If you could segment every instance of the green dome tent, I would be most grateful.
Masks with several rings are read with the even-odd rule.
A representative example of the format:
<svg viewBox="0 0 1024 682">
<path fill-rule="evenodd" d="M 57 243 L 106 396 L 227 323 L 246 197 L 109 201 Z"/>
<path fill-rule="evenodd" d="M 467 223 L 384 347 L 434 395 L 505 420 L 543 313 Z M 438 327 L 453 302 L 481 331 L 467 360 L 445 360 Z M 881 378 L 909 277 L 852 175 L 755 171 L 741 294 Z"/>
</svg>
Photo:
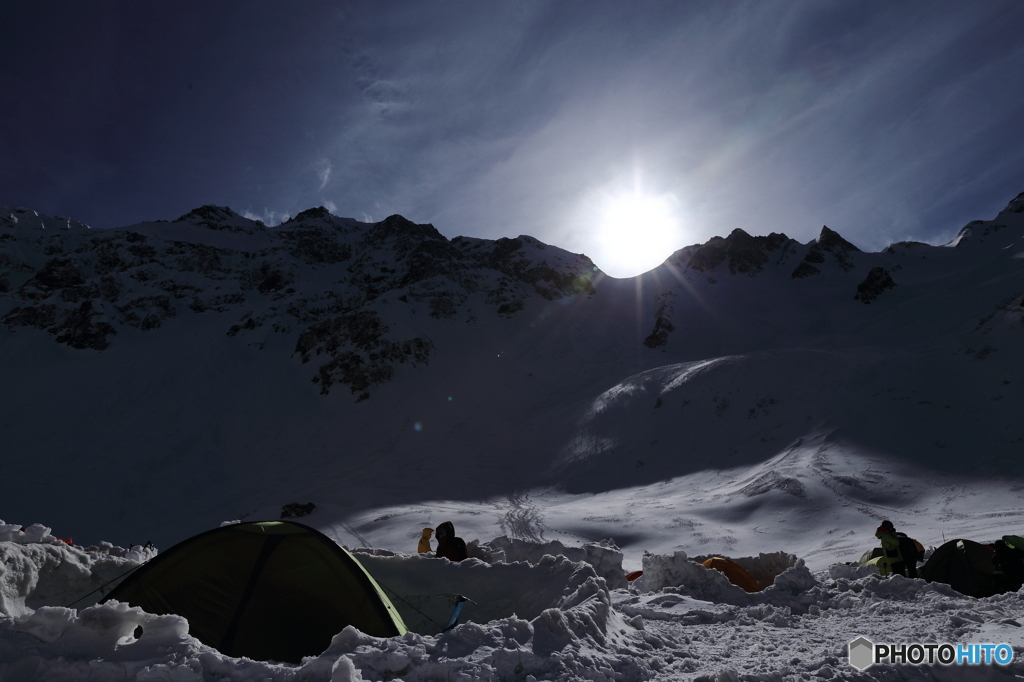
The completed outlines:
<svg viewBox="0 0 1024 682">
<path fill-rule="evenodd" d="M 292 521 L 231 524 L 197 535 L 156 556 L 119 585 L 104 600 L 122 601 L 154 614 L 177 614 L 189 620 L 190 635 L 229 656 L 300 663 L 303 656 L 317 656 L 329 646 L 333 636 L 350 624 L 372 636 L 387 637 L 405 634 L 406 626 L 385 594 L 356 558 L 321 532 Z"/>
<path fill-rule="evenodd" d="M 964 595 L 975 597 L 987 597 L 1001 592 L 992 561 L 993 551 L 990 547 L 965 539 L 953 539 L 938 547 L 929 559 L 919 570 L 919 575 L 928 582 L 939 582 L 948 584 L 954 589 Z"/>
</svg>

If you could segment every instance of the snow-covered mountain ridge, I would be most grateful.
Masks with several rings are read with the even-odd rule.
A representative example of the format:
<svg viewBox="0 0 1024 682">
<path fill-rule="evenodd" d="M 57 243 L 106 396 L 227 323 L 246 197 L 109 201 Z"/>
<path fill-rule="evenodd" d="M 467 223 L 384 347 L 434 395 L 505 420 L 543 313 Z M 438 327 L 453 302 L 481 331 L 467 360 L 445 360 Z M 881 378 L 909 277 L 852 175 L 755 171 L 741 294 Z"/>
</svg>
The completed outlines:
<svg viewBox="0 0 1024 682">
<path fill-rule="evenodd" d="M 230 312 L 237 321 L 224 331 L 231 337 L 266 325 L 279 333 L 301 332 L 294 351 L 306 362 L 313 356 L 327 356 L 314 377 L 325 394 L 338 379 L 365 398 L 367 387 L 387 381 L 395 363 L 427 363 L 432 344 L 421 337 L 395 339 L 373 305 L 380 296 L 392 292 L 400 302 L 436 318 L 450 318 L 470 294 L 486 290 L 486 303 L 502 316 L 521 309 L 523 296 L 534 294 L 553 300 L 592 289 L 593 266 L 588 260 L 544 245 L 529 237 L 495 242 L 461 238 L 449 242 L 430 225 L 416 225 L 397 215 L 373 225 L 337 218 L 321 208 L 304 211 L 275 230 L 225 209 L 206 205 L 170 223 L 146 223 L 119 230 L 99 232 L 69 220 L 38 216 L 24 209 L 2 209 L 4 249 L 0 289 L 9 295 L 1 317 L 9 328 L 30 327 L 44 330 L 72 348 L 106 350 L 119 329 L 158 330 L 168 318 L 211 311 Z"/>
<path fill-rule="evenodd" d="M 0 209 L 0 363 L 5 382 L 0 411 L 11 480 L 31 481 L 3 500 L 3 517 L 43 521 L 63 535 L 84 534 L 90 542 L 116 528 L 120 545 L 152 539 L 162 547 L 221 521 L 300 500 L 333 512 L 322 521 L 377 546 L 404 548 L 439 509 L 477 536 L 558 537 L 566 541 L 615 537 L 635 563 L 642 549 L 724 550 L 747 541 L 825 559 L 859 547 L 860 539 L 832 540 L 883 515 L 901 515 L 935 533 L 942 518 L 977 530 L 1012 512 L 1024 433 L 1020 420 L 1024 332 L 1024 199 L 1018 197 L 993 220 L 971 222 L 949 246 L 897 242 L 880 253 L 865 253 L 828 228 L 806 245 L 782 235 L 753 236 L 742 230 L 678 251 L 652 272 L 625 281 L 607 277 L 589 259 L 531 239 L 446 239 L 436 229 L 394 216 L 372 226 L 312 209 L 273 229 L 218 207 L 201 207 L 177 220 L 103 231 L 22 209 Z M 956 488 L 966 476 L 991 481 L 1000 476 L 988 522 L 958 509 Z M 806 517 L 812 520 L 790 531 L 782 523 Z"/>
</svg>

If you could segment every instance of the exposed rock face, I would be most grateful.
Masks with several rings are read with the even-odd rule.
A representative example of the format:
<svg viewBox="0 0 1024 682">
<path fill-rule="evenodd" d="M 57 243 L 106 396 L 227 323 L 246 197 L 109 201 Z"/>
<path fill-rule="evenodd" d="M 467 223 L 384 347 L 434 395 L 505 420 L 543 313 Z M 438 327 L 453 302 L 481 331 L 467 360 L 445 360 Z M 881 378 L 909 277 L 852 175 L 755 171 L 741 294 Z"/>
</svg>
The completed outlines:
<svg viewBox="0 0 1024 682">
<path fill-rule="evenodd" d="M 14 308 L 1 319 L 10 327 L 22 326 L 40 329 L 48 329 L 57 323 L 57 306 L 52 304 L 43 304 L 35 306 Z"/>
<path fill-rule="evenodd" d="M 1007 211 L 1015 213 L 1024 213 L 1024 192 L 1022 192 L 1009 203 L 1006 209 Z"/>
<path fill-rule="evenodd" d="M 433 345 L 420 335 L 397 336 L 376 310 L 385 294 L 435 320 L 455 320 L 470 296 L 477 293 L 496 315 L 508 317 L 523 309 L 531 296 L 552 300 L 595 292 L 591 281 L 597 271 L 589 259 L 547 246 L 530 237 L 494 241 L 464 238 L 449 241 L 432 226 L 416 224 L 396 215 L 372 225 L 335 217 L 321 207 L 302 212 L 273 230 L 224 207 L 202 206 L 171 222 L 146 223 L 120 230 L 95 231 L 70 219 L 40 216 L 26 209 L 6 209 L 0 212 L 0 318 L 10 330 L 33 328 L 51 333 L 57 341 L 79 349 L 105 350 L 122 328 L 151 334 L 179 315 L 226 315 L 225 334 L 261 349 L 268 334 L 295 334 L 295 351 L 304 364 L 317 357 L 321 363 L 312 377 L 324 395 L 341 383 L 363 400 L 372 386 L 390 380 L 398 366 L 428 363 Z"/>
<path fill-rule="evenodd" d="M 228 207 L 222 207 L 206 205 L 196 209 L 178 218 L 173 222 L 188 222 L 214 230 L 223 231 L 254 233 L 265 228 L 262 222 L 249 220 L 236 213 Z"/>
<path fill-rule="evenodd" d="M 851 270 L 854 266 L 849 254 L 855 252 L 861 252 L 858 248 L 844 239 L 836 232 L 824 225 L 818 237 L 811 245 L 803 260 L 791 274 L 792 278 L 797 279 L 819 274 L 821 269 L 812 264 L 822 264 L 826 262 L 826 253 L 830 254 L 835 263 L 845 271 Z"/>
<path fill-rule="evenodd" d="M 688 262 L 690 268 L 703 272 L 709 272 L 727 260 L 730 273 L 753 275 L 761 271 L 763 267 L 770 259 L 768 253 L 787 248 L 791 240 L 783 234 L 773 233 L 767 236 L 754 237 L 737 228 L 726 238 L 714 237 L 695 251 Z"/>
<path fill-rule="evenodd" d="M 66 258 L 56 258 L 47 262 L 26 285 L 35 287 L 45 293 L 58 289 L 75 286 L 84 283 L 84 279 L 81 273 L 72 261 Z"/>
<path fill-rule="evenodd" d="M 350 259 L 353 251 L 349 245 L 336 243 L 326 231 L 320 228 L 311 229 L 297 229 L 281 235 L 291 243 L 290 252 L 292 256 L 308 264 L 320 264 L 327 265 L 339 263 Z"/>
<path fill-rule="evenodd" d="M 874 267 L 870 271 L 864 281 L 857 285 L 857 292 L 853 299 L 859 300 L 866 304 L 869 304 L 885 291 L 894 288 L 896 285 L 889 273 L 883 267 Z"/>
<path fill-rule="evenodd" d="M 670 318 L 672 311 L 671 298 L 667 295 L 662 295 L 660 305 L 655 315 L 655 324 L 652 332 L 643 342 L 646 347 L 654 349 L 664 346 L 668 343 L 669 334 L 675 330 Z"/>
<path fill-rule="evenodd" d="M 113 326 L 104 320 L 101 312 L 94 310 L 93 301 L 87 300 L 82 302 L 80 306 L 66 315 L 60 325 L 50 331 L 57 334 L 57 343 L 65 343 L 74 348 L 84 349 L 105 350 L 109 345 L 108 335 L 112 335 L 117 333 Z"/>
<path fill-rule="evenodd" d="M 814 275 L 820 274 L 821 270 L 813 265 L 805 259 L 797 267 L 790 276 L 795 279 L 803 278 Z"/>
<path fill-rule="evenodd" d="M 394 363 L 426 363 L 432 348 L 430 342 L 417 337 L 400 343 L 387 339 L 389 329 L 375 312 L 363 310 L 342 315 L 310 326 L 300 336 L 294 351 L 301 356 L 303 363 L 308 362 L 312 355 L 324 354 L 333 358 L 320 367 L 318 374 L 313 380 L 321 385 L 321 393 L 326 394 L 336 381 L 347 385 L 362 399 L 370 397 L 366 391 L 371 385 L 384 383 L 392 377 Z"/>
<path fill-rule="evenodd" d="M 838 233 L 830 229 L 826 226 L 823 226 L 822 230 L 814 245 L 822 250 L 834 253 L 857 252 L 861 251 L 851 243 L 842 238 Z"/>
</svg>

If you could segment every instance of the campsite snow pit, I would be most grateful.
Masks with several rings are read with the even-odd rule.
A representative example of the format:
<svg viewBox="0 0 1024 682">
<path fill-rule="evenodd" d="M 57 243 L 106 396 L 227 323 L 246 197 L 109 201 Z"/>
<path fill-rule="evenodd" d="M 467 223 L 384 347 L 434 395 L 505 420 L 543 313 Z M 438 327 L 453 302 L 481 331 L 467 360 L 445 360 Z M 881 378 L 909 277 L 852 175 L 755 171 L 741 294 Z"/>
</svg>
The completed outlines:
<svg viewBox="0 0 1024 682">
<path fill-rule="evenodd" d="M 557 606 L 583 583 L 598 577 L 594 567 L 584 561 L 577 562 L 563 556 L 544 555 L 535 563 L 524 561 L 488 564 L 482 560 L 470 558 L 458 563 L 421 555 L 383 555 L 367 550 L 355 550 L 354 554 L 388 594 L 409 629 L 422 634 L 438 634 L 443 630 L 453 612 L 459 594 L 472 600 L 463 605 L 459 622 L 485 623 L 510 617 L 533 619 L 549 608 Z"/>
<path fill-rule="evenodd" d="M 802 561 L 774 559 L 761 562 L 777 567 L 792 561 L 764 590 L 749 594 L 682 554 L 647 557 L 648 582 L 660 577 L 665 586 L 645 593 L 634 588 L 610 590 L 594 565 L 546 554 L 531 562 L 468 560 L 458 564 L 426 557 L 397 555 L 385 550 L 356 550 L 359 561 L 394 572 L 409 568 L 406 579 L 435 577 L 437 589 L 450 589 L 442 580 L 458 580 L 457 591 L 481 603 L 467 603 L 462 624 L 443 634 L 374 637 L 349 625 L 331 636 L 324 651 L 293 664 L 224 655 L 191 635 L 189 622 L 176 615 L 156 616 L 122 603 L 110 602 L 77 610 L 59 602 L 25 610 L 19 615 L 0 614 L 0 679 L 191 682 L 208 679 L 248 682 L 309 680 L 347 682 L 470 680 L 622 681 L 834 679 L 854 680 L 901 679 L 1009 679 L 1024 672 L 1018 661 L 1003 669 L 977 667 L 976 671 L 880 665 L 858 674 L 845 659 L 846 644 L 858 635 L 877 641 L 915 641 L 923 631 L 936 641 L 1010 642 L 1020 658 L 1024 643 L 1019 624 L 1024 621 L 1024 591 L 980 599 L 963 596 L 947 585 L 897 577 L 857 576 L 850 566 L 810 573 Z M 511 615 L 483 622 L 499 600 L 518 599 L 504 608 L 536 611 L 534 616 Z M 44 553 L 17 554 L 27 563 L 48 560 Z M 71 574 L 54 573 L 53 579 L 76 582 Z M 21 568 L 24 575 L 37 575 L 39 566 Z M 671 583 L 685 573 L 691 583 Z M 73 556 L 75 548 L 52 546 Z M 747 563 L 748 571 L 757 576 L 758 566 Z M 449 616 L 448 603 L 438 614 Z M 433 593 L 421 584 L 422 596 Z M 389 583 L 384 571 L 376 578 Z M 50 594 L 72 592 L 66 587 Z"/>
<path fill-rule="evenodd" d="M 74 606 L 82 608 L 96 603 L 113 588 L 124 574 L 156 554 L 156 549 L 148 548 L 144 551 L 130 551 L 105 543 L 106 547 L 85 549 L 71 546 L 50 536 L 48 528 L 36 524 L 12 540 L 0 541 L 0 614 L 19 616 L 41 606 Z M 5 528 L 21 528 L 4 524 Z"/>
<path fill-rule="evenodd" d="M 191 633 L 203 643 L 233 657 L 300 663 L 303 658 L 320 654 L 339 631 L 351 624 L 375 636 L 386 638 L 404 634 L 407 629 L 386 596 L 358 560 L 329 537 L 305 525 L 289 521 L 242 523 L 218 527 L 179 543 L 134 572 L 106 597 L 157 613 L 175 613 L 188 619 Z"/>
<path fill-rule="evenodd" d="M 672 555 L 656 555 L 645 553 L 642 560 L 643 574 L 632 583 L 632 590 L 640 593 L 657 591 L 666 589 L 703 600 L 742 605 L 756 602 L 759 591 L 748 591 L 732 582 L 726 573 L 704 566 L 701 562 L 722 557 L 697 557 L 690 559 L 684 551 L 677 551 Z M 725 558 L 726 562 L 736 565 L 763 590 L 775 586 L 780 589 L 791 586 L 791 579 L 799 575 L 798 583 L 810 585 L 802 576 L 810 576 L 802 560 L 791 554 L 777 552 L 753 557 Z"/>
<path fill-rule="evenodd" d="M 622 564 L 624 555 L 611 539 L 583 544 L 581 547 L 570 547 L 556 540 L 541 542 L 501 536 L 486 543 L 469 542 L 469 556 L 480 558 L 488 563 L 509 563 L 522 561 L 537 564 L 546 556 L 563 556 L 575 562 L 585 562 L 594 567 L 597 575 L 605 579 L 610 589 L 619 589 L 628 586 Z"/>
</svg>

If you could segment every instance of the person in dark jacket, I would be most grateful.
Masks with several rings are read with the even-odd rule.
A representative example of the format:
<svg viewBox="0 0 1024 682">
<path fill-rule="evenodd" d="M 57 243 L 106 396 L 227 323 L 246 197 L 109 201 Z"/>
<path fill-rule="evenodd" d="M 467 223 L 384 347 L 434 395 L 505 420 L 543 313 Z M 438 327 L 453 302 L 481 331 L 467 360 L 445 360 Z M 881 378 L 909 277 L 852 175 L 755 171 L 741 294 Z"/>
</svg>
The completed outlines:
<svg viewBox="0 0 1024 682">
<path fill-rule="evenodd" d="M 880 576 L 899 575 L 906 577 L 906 567 L 900 549 L 900 542 L 892 522 L 885 519 L 876 530 L 875 536 L 882 542 L 883 556 L 878 562 Z"/>
<path fill-rule="evenodd" d="M 456 562 L 461 561 L 467 558 L 467 551 L 465 542 L 460 538 L 455 536 L 453 523 L 449 522 L 444 522 L 435 529 L 435 537 L 438 542 L 435 556 L 439 558 L 443 557 Z"/>
<path fill-rule="evenodd" d="M 994 544 L 995 549 L 991 561 L 994 568 L 998 571 L 997 578 L 1005 591 L 1018 591 L 1024 584 L 1024 552 L 1007 544 L 1004 540 L 997 540 Z"/>
<path fill-rule="evenodd" d="M 924 548 L 918 541 L 908 536 L 902 532 L 897 532 L 896 535 L 900 545 L 900 553 L 903 559 L 905 568 L 905 577 L 914 579 L 918 578 L 917 565 L 923 554 Z"/>
</svg>

